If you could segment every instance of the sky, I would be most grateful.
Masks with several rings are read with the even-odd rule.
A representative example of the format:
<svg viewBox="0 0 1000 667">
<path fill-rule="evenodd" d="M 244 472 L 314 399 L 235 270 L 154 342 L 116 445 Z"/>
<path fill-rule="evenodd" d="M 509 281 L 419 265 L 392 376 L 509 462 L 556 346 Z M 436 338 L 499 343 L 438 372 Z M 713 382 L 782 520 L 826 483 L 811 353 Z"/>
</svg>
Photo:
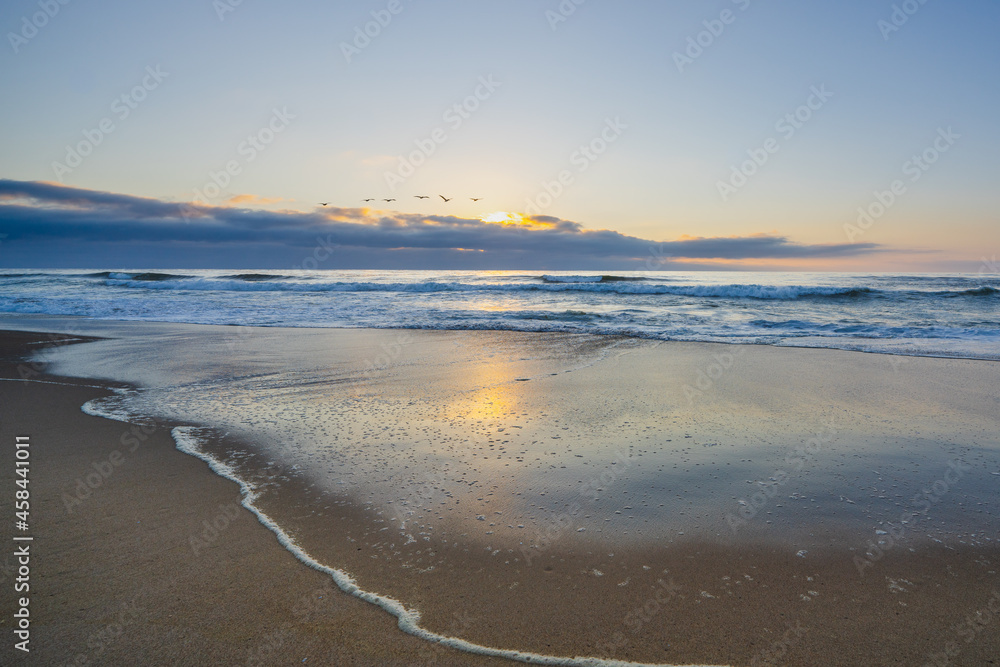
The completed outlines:
<svg viewBox="0 0 1000 667">
<path fill-rule="evenodd" d="M 0 120 L 0 267 L 293 268 L 321 246 L 330 250 L 321 268 L 758 269 L 872 271 L 978 271 L 1000 251 L 1000 194 L 995 156 L 999 153 L 1000 5 L 990 0 L 813 2 L 744 0 L 686 2 L 581 0 L 270 2 L 255 0 L 184 0 L 168 3 L 11 0 L 0 6 Z"/>
</svg>

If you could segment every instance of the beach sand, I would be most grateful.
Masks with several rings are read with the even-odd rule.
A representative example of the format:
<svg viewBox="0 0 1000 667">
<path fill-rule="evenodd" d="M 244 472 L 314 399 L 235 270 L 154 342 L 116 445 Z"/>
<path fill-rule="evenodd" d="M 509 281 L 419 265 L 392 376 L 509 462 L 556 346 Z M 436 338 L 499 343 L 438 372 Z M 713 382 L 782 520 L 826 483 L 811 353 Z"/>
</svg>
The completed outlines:
<svg viewBox="0 0 1000 667">
<path fill-rule="evenodd" d="M 995 363 L 964 360 L 908 359 L 836 351 L 676 344 L 626 346 L 607 367 L 596 363 L 547 381 L 510 383 L 504 405 L 548 395 L 578 401 L 599 390 L 617 419 L 642 428 L 619 429 L 630 481 L 603 497 L 645 524 L 598 533 L 584 516 L 550 513 L 527 537 L 515 529 L 455 539 L 455 526 L 478 530 L 485 522 L 453 520 L 421 543 L 386 548 L 385 517 L 361 501 L 330 505 L 330 496 L 293 479 L 258 504 L 317 558 L 353 574 L 363 588 L 390 595 L 421 611 L 423 627 L 480 644 L 560 656 L 587 655 L 663 664 L 789 664 L 793 665 L 922 664 L 993 665 L 1000 648 L 1000 591 L 996 495 L 998 377 Z M 32 664 L 345 664 L 514 664 L 432 645 L 402 633 L 390 614 L 334 589 L 329 577 L 298 562 L 239 502 L 238 486 L 212 473 L 203 461 L 177 451 L 167 423 L 145 429 L 82 414 L 80 405 L 109 391 L 98 382 L 33 374 L 23 382 L 16 358 L 31 342 L 52 344 L 49 335 L 5 333 L 1 338 L 4 443 L 25 432 L 32 438 Z M 648 427 L 690 445 L 678 450 L 679 482 L 707 490 L 687 495 L 662 518 L 622 495 L 640 488 L 642 458 L 635 437 Z M 876 531 L 887 528 L 885 507 L 912 508 L 911 491 L 939 483 L 932 520 L 889 545 Z M 774 439 L 773 455 L 732 473 L 716 455 L 720 441 Z M 797 498 L 801 479 L 760 487 L 746 470 L 776 471 L 780 466 L 832 493 Z M 789 465 L 786 443 L 807 443 L 817 438 L 800 471 Z M 739 371 L 717 375 L 712 365 L 728 354 L 739 354 Z M 852 460 L 888 465 L 860 483 Z M 649 422 L 663 395 L 668 395 L 673 421 Z M 741 515 L 739 502 L 760 490 L 760 511 Z M 12 489 L 13 449 L 5 444 L 4 488 Z M 100 470 L 111 472 L 85 494 L 75 490 Z M 3 595 L 3 625 L 12 623 L 13 599 Z M 322 540 L 332 522 L 350 539 Z M 425 392 L 434 389 L 415 367 L 393 372 L 416 374 Z M 449 332 L 447 341 L 474 339 L 478 334 Z M 870 540 L 883 540 L 881 551 L 865 553 Z"/>
<path fill-rule="evenodd" d="M 371 605 L 341 593 L 326 575 L 305 567 L 275 541 L 274 535 L 240 507 L 238 486 L 213 474 L 203 462 L 178 451 L 165 425 L 148 434 L 139 429 L 133 436 L 145 436 L 133 453 L 131 441 L 121 442 L 128 425 L 82 414 L 81 404 L 107 392 L 89 381 L 36 374 L 44 367 L 11 361 L 31 343 L 51 344 L 49 335 L 4 332 L 0 337 L 0 377 L 18 380 L 0 382 L 3 416 L 4 466 L 1 485 L 13 499 L 13 435 L 30 434 L 32 453 L 30 487 L 32 492 L 31 637 L 29 655 L 14 649 L 10 631 L 14 612 L 13 582 L 16 565 L 12 547 L 4 548 L 3 565 L 0 663 L 40 665 L 376 665 L 500 665 L 508 661 L 466 655 L 432 645 L 398 631 L 394 617 Z M 69 512 L 63 494 L 74 496 L 79 482 L 112 460 L 121 462 Z M 234 517 L 214 540 L 203 524 L 220 516 Z M 209 542 L 203 551 L 193 552 L 191 536 Z M 18 381 L 26 373 L 32 381 Z"/>
</svg>

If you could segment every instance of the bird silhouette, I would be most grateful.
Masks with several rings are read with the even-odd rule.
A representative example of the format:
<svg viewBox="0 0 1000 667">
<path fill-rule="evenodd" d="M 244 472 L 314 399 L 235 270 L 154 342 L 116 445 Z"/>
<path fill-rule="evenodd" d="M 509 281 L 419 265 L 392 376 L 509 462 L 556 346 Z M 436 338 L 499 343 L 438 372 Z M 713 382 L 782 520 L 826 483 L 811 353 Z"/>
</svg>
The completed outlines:
<svg viewBox="0 0 1000 667">
<path fill-rule="evenodd" d="M 362 200 L 365 202 L 368 202 L 375 201 L 375 199 L 371 198 L 367 199 Z"/>
<path fill-rule="evenodd" d="M 448 202 L 451 201 L 451 198 L 447 198 L 442 195 L 439 195 L 439 196 L 444 202 Z"/>
<path fill-rule="evenodd" d="M 413 197 L 420 199 L 426 199 L 430 197 L 428 196 L 422 196 L 418 195 Z"/>
<path fill-rule="evenodd" d="M 393 198 L 394 199 L 383 199 L 384 202 L 392 202 L 397 200 Z"/>
<path fill-rule="evenodd" d="M 476 202 L 482 199 L 483 198 L 469 198 L 473 201 Z"/>
<path fill-rule="evenodd" d="M 326 206 L 331 202 L 321 202 L 320 205 L 325 207 Z"/>
</svg>

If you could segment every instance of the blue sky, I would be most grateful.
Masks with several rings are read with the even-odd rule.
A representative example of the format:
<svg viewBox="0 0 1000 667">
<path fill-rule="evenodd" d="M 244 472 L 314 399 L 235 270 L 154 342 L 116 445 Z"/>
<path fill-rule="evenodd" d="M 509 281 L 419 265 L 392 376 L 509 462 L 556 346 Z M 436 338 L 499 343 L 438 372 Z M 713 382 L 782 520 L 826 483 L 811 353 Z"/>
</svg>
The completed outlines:
<svg viewBox="0 0 1000 667">
<path fill-rule="evenodd" d="M 860 2 L 635 2 L 567 1 L 282 3 L 199 1 L 156 4 L 121 2 L 47 4 L 53 16 L 39 20 L 40 3 L 14 0 L 0 9 L 5 40 L 0 57 L 1 177 L 19 182 L 40 181 L 140 198 L 266 212 L 275 219 L 314 220 L 319 201 L 347 211 L 335 221 L 374 226 L 386 218 L 433 226 L 435 217 L 452 216 L 483 228 L 501 217 L 529 243 L 546 227 L 516 214 L 552 217 L 590 231 L 606 230 L 651 244 L 721 236 L 757 249 L 762 235 L 805 247 L 857 245 L 857 253 L 677 258 L 700 266 L 869 270 L 975 270 L 1000 247 L 1000 190 L 994 186 L 1000 133 L 994 117 L 1000 101 L 1000 6 L 987 0 L 925 3 Z M 0 195 L 0 265 L 120 257 L 123 247 L 97 224 L 85 239 L 69 230 L 47 236 L 48 255 L 32 245 L 32 209 L 42 218 L 54 200 L 27 197 L 27 185 Z M 198 256 L 227 266 L 261 259 L 244 248 L 202 238 Z M 164 266 L 192 244 L 189 219 L 156 246 Z M 468 249 L 443 249 L 426 268 L 443 268 Z M 393 266 L 393 250 L 364 247 L 379 266 Z M 486 247 L 481 260 L 494 269 L 506 257 Z M 70 154 L 82 143 L 93 148 L 76 163 Z M 88 200 L 88 214 L 100 222 L 101 205 Z M 569 256 L 560 263 L 594 262 L 592 255 Z M 936 161 L 915 167 L 911 157 L 925 153 Z M 367 25 L 374 38 L 354 42 Z M 859 207 L 875 214 L 859 225 Z M 400 266 L 418 269 L 410 252 Z M 625 269 L 635 262 L 615 256 Z"/>
</svg>

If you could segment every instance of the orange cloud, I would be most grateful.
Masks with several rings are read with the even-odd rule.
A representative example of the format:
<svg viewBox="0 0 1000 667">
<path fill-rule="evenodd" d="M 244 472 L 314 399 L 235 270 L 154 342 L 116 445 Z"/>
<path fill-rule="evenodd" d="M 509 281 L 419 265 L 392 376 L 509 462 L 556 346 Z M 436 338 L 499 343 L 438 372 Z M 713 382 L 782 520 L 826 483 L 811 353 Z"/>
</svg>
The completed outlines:
<svg viewBox="0 0 1000 667">
<path fill-rule="evenodd" d="M 233 206 L 246 204 L 269 205 L 284 201 L 286 200 L 280 197 L 272 198 L 261 197 L 261 196 L 250 194 L 240 194 L 229 198 L 226 202 L 227 205 L 233 205 Z"/>
</svg>

